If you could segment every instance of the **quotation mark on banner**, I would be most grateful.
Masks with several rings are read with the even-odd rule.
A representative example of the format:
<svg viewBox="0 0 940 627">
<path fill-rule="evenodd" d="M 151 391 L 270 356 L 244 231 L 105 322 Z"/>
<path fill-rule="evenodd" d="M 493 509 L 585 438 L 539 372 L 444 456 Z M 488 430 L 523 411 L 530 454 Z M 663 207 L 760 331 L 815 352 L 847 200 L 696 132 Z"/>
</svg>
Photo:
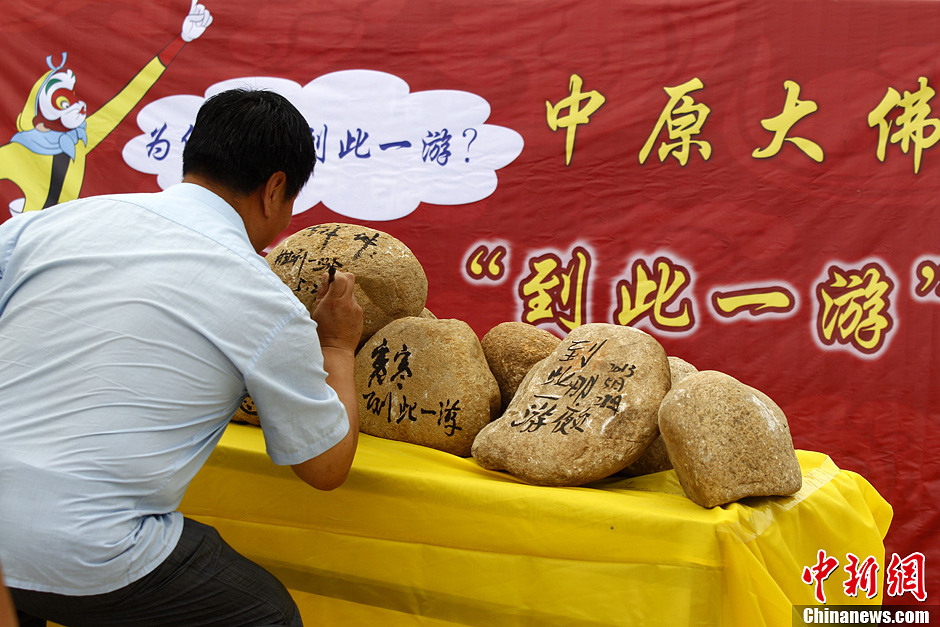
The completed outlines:
<svg viewBox="0 0 940 627">
<path fill-rule="evenodd" d="M 915 273 L 915 277 L 917 284 L 915 290 L 916 295 L 922 298 L 928 296 L 933 292 L 935 296 L 940 296 L 940 262 L 936 262 L 931 260 L 923 260 L 917 267 Z"/>
<path fill-rule="evenodd" d="M 481 280 L 485 278 L 492 280 L 498 280 L 503 277 L 505 270 L 503 259 L 507 255 L 507 250 L 503 245 L 498 245 L 491 251 L 488 246 L 479 245 L 469 256 L 466 263 L 466 271 L 469 276 L 476 280 Z"/>
</svg>

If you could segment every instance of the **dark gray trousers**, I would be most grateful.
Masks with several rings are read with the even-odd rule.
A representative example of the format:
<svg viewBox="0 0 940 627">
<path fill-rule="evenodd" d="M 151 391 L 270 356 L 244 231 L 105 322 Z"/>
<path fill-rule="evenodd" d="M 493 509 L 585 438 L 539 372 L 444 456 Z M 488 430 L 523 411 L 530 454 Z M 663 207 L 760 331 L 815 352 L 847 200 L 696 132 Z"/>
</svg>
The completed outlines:
<svg viewBox="0 0 940 627">
<path fill-rule="evenodd" d="M 214 528 L 185 518 L 184 530 L 177 546 L 164 562 L 149 574 L 123 588 L 105 594 L 86 596 L 69 596 L 11 588 L 10 592 L 17 610 L 20 627 L 45 627 L 47 620 L 69 627 L 258 627 L 276 626 L 303 627 L 299 610 L 284 586 L 266 570 L 238 553 L 225 543 Z"/>
</svg>

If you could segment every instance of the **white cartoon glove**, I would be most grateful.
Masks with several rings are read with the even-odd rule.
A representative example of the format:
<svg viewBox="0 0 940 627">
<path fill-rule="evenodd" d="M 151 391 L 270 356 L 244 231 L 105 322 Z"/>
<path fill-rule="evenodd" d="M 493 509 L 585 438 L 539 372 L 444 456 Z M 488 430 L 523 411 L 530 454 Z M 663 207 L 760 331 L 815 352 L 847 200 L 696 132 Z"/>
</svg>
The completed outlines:
<svg viewBox="0 0 940 627">
<path fill-rule="evenodd" d="M 212 16 L 203 4 L 198 4 L 198 0 L 192 0 L 190 12 L 183 22 L 181 33 L 181 38 L 186 42 L 190 42 L 200 37 L 205 30 L 212 22 Z"/>
</svg>

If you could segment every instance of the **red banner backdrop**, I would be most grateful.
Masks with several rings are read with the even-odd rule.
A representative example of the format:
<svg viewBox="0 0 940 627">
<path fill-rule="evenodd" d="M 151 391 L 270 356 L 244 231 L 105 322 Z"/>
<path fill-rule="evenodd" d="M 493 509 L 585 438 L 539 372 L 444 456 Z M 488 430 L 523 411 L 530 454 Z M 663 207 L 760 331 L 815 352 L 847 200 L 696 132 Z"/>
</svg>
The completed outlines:
<svg viewBox="0 0 940 627">
<path fill-rule="evenodd" d="M 465 319 L 481 336 L 499 322 L 522 319 L 562 335 L 584 322 L 605 322 L 643 327 L 674 354 L 702 369 L 721 370 L 765 392 L 785 410 L 797 448 L 824 451 L 841 467 L 863 474 L 896 509 L 882 565 L 887 602 L 921 602 L 940 586 L 938 522 L 940 395 L 933 367 L 940 344 L 940 148 L 940 113 L 931 107 L 940 76 L 940 10 L 935 3 L 865 0 L 612 2 L 563 0 L 455 3 L 444 0 L 346 0 L 258 2 L 142 3 L 129 0 L 4 0 L 0 30 L 0 220 L 68 197 L 161 189 L 179 180 L 179 153 L 197 108 L 206 96 L 234 84 L 267 87 L 288 95 L 309 118 L 321 157 L 287 234 L 314 223 L 355 222 L 385 231 L 404 241 L 422 262 L 429 279 L 428 307 L 437 317 Z"/>
</svg>

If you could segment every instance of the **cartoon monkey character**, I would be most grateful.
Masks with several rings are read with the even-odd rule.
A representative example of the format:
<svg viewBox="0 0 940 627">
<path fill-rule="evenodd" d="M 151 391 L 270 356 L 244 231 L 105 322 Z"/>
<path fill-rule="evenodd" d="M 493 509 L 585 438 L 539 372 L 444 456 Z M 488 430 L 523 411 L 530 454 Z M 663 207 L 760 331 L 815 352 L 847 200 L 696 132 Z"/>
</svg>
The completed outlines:
<svg viewBox="0 0 940 627">
<path fill-rule="evenodd" d="M 50 69 L 33 86 L 23 110 L 17 120 L 17 132 L 6 145 L 0 146 L 0 180 L 9 180 L 18 185 L 25 197 L 10 202 L 10 214 L 41 209 L 79 197 L 84 176 L 86 156 L 120 124 L 156 82 L 185 44 L 199 37 L 212 22 L 212 16 L 204 6 L 192 0 L 190 12 L 184 20 L 180 34 L 153 59 L 117 94 L 95 112 L 88 115 L 85 102 L 75 96 L 76 75 L 65 67 L 67 54 L 63 53 L 57 66 L 49 55 L 46 60 Z"/>
</svg>

